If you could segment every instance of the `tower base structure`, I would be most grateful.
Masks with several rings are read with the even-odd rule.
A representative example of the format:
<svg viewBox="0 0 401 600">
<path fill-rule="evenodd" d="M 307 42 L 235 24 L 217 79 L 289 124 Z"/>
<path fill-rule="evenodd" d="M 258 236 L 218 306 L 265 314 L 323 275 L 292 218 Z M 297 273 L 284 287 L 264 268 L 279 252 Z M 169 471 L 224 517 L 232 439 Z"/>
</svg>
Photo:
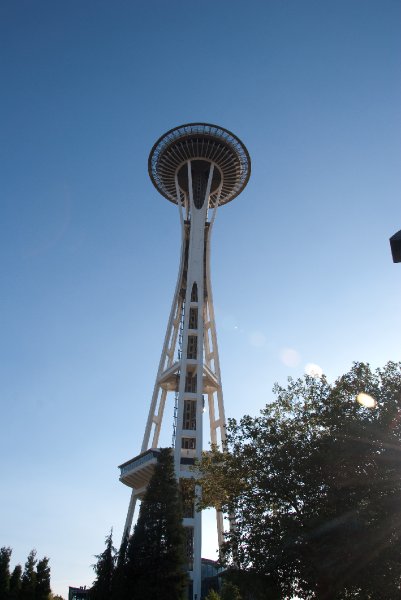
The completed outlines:
<svg viewBox="0 0 401 600">
<path fill-rule="evenodd" d="M 165 406 L 169 394 L 173 397 L 174 413 L 172 442 L 176 479 L 194 480 L 193 463 L 200 459 L 203 447 L 203 414 L 208 410 L 210 442 L 219 447 L 225 442 L 225 416 L 210 272 L 210 246 L 211 234 L 218 207 L 232 200 L 243 190 L 250 176 L 250 158 L 245 146 L 229 131 L 214 125 L 196 123 L 179 127 L 169 131 L 156 142 L 149 156 L 149 173 L 153 183 L 162 195 L 178 206 L 182 238 L 180 263 L 177 281 L 143 439 L 141 454 L 120 465 L 120 481 L 133 489 L 123 535 L 131 530 L 136 501 L 143 496 L 157 460 L 158 447 Z M 190 507 L 185 506 L 184 525 L 186 530 L 188 573 L 192 583 L 192 599 L 201 599 L 201 513 L 195 510 L 195 500 Z M 216 512 L 218 543 L 222 545 L 224 534 L 222 513 Z M 201 494 L 201 490 L 194 484 L 194 499 Z"/>
</svg>

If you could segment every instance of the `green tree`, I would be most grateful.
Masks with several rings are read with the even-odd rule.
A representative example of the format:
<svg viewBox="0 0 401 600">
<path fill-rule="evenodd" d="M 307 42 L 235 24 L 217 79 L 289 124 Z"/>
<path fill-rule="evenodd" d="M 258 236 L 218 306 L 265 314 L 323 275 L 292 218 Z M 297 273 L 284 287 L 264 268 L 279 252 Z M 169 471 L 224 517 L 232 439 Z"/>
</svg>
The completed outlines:
<svg viewBox="0 0 401 600">
<path fill-rule="evenodd" d="M 29 554 L 26 562 L 24 571 L 22 575 L 21 586 L 21 591 L 20 596 L 21 600 L 35 600 L 36 580 L 36 572 L 35 568 L 37 560 L 36 557 L 36 550 L 32 550 Z"/>
<path fill-rule="evenodd" d="M 224 579 L 235 585 L 239 591 L 239 593 L 243 600 L 266 600 L 267 597 L 270 600 L 282 600 L 283 597 L 281 589 L 277 582 L 277 578 L 273 578 L 263 574 L 257 573 L 253 570 L 242 570 L 237 568 L 225 570 Z"/>
<path fill-rule="evenodd" d="M 221 600 L 242 600 L 240 592 L 237 586 L 232 583 L 229 581 L 224 581 L 223 585 L 222 586 L 220 594 Z"/>
<path fill-rule="evenodd" d="M 15 567 L 10 577 L 10 583 L 9 600 L 19 600 L 21 596 L 22 574 L 22 567 L 18 563 Z"/>
<path fill-rule="evenodd" d="M 39 561 L 38 561 L 36 569 L 36 579 L 35 600 L 49 600 L 51 592 L 50 581 L 50 574 L 49 559 L 45 557 Z"/>
<path fill-rule="evenodd" d="M 228 427 L 228 440 L 225 452 L 220 453 L 215 449 L 202 460 L 203 505 L 212 505 L 235 517 L 235 525 L 227 536 L 224 550 L 227 563 L 262 577 L 280 590 L 281 597 L 319 598 L 340 600 L 354 597 L 378 600 L 387 600 L 400 597 L 401 545 L 401 477 L 399 451 L 401 440 L 401 363 L 390 363 L 373 373 L 367 364 L 355 363 L 351 371 L 330 385 L 325 378 L 306 377 L 295 381 L 290 379 L 286 388 L 275 385 L 276 398 L 262 410 L 259 417 L 244 416 L 239 422 L 231 420 Z M 361 391 L 375 400 L 377 407 L 367 408 L 356 401 Z"/>
<path fill-rule="evenodd" d="M 170 449 L 162 449 L 152 477 L 141 505 L 138 520 L 128 546 L 127 574 L 131 585 L 130 598 L 137 598 L 143 600 L 181 600 L 184 596 L 187 581 L 184 542 L 185 537 L 182 522 L 182 511 L 178 485 L 174 472 L 173 457 Z"/>
<path fill-rule="evenodd" d="M 113 546 L 112 539 L 112 530 L 105 540 L 106 547 L 103 553 L 99 555 L 96 555 L 97 561 L 93 567 L 96 573 L 96 577 L 91 590 L 91 600 L 110 600 L 112 591 L 112 586 L 115 564 L 115 556 L 116 550 Z"/>
<path fill-rule="evenodd" d="M 7 547 L 2 547 L 0 550 L 0 600 L 8 600 L 9 595 L 10 579 L 10 560 L 12 552 L 11 548 Z"/>
<path fill-rule="evenodd" d="M 129 537 L 128 532 L 122 541 L 118 554 L 112 582 L 112 594 L 111 596 L 112 600 L 129 600 L 129 591 L 130 589 L 127 571 L 127 553 Z"/>
<path fill-rule="evenodd" d="M 243 600 L 238 587 L 229 581 L 224 581 L 219 595 L 215 590 L 211 589 L 205 599 L 206 600 Z"/>
</svg>

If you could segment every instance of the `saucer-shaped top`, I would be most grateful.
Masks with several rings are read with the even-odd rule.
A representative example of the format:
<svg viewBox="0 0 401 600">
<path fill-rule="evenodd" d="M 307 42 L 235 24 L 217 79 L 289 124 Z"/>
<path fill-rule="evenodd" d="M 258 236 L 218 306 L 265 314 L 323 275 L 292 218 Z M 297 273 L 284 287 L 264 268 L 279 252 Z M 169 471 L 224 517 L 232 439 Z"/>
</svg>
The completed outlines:
<svg viewBox="0 0 401 600">
<path fill-rule="evenodd" d="M 162 195 L 172 202 L 177 203 L 177 197 L 175 179 L 176 173 L 181 193 L 186 192 L 185 178 L 185 164 L 190 160 L 193 166 L 213 162 L 215 166 L 215 171 L 212 184 L 210 198 L 211 205 L 214 205 L 220 191 L 219 205 L 225 204 L 235 198 L 244 188 L 249 180 L 251 169 L 251 163 L 248 151 L 242 142 L 233 134 L 227 130 L 218 126 L 204 123 L 193 123 L 180 126 L 170 130 L 158 139 L 150 152 L 148 164 L 149 174 L 154 185 Z"/>
</svg>

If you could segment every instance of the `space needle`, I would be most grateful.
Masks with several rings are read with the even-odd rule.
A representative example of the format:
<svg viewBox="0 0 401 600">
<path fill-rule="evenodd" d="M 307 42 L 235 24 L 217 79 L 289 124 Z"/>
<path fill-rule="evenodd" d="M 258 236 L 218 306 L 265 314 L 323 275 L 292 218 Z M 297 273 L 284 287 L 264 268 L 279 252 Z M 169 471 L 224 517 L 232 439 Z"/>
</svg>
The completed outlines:
<svg viewBox="0 0 401 600">
<path fill-rule="evenodd" d="M 160 435 L 166 403 L 170 398 L 173 405 L 172 443 L 177 480 L 194 480 L 193 464 L 201 457 L 203 447 L 203 422 L 207 413 L 211 443 L 221 448 L 225 438 L 225 414 L 210 273 L 210 251 L 211 233 L 218 209 L 238 196 L 248 183 L 251 170 L 250 156 L 245 146 L 233 133 L 219 126 L 203 123 L 190 123 L 170 130 L 158 139 L 151 150 L 148 163 L 149 174 L 152 182 L 161 195 L 178 207 L 182 240 L 180 261 L 176 286 L 156 377 L 140 455 L 120 465 L 120 481 L 132 488 L 131 497 L 124 532 L 130 533 L 136 501 L 143 497 L 157 460 Z M 194 600 L 201 599 L 201 563 L 202 513 L 195 510 L 195 499 L 189 505 L 184 505 L 187 565 Z M 217 533 L 219 545 L 224 541 L 223 515 L 216 510 Z M 201 492 L 194 485 L 194 497 Z"/>
</svg>

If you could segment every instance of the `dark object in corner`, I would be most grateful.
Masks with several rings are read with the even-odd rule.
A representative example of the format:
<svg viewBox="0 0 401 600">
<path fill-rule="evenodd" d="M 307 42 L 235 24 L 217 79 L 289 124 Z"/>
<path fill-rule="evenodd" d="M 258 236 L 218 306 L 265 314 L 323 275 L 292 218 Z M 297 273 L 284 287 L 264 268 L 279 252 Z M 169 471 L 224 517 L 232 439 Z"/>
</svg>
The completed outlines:
<svg viewBox="0 0 401 600">
<path fill-rule="evenodd" d="M 401 230 L 400 230 L 390 238 L 390 243 L 393 261 L 395 263 L 397 263 L 401 262 Z"/>
</svg>

